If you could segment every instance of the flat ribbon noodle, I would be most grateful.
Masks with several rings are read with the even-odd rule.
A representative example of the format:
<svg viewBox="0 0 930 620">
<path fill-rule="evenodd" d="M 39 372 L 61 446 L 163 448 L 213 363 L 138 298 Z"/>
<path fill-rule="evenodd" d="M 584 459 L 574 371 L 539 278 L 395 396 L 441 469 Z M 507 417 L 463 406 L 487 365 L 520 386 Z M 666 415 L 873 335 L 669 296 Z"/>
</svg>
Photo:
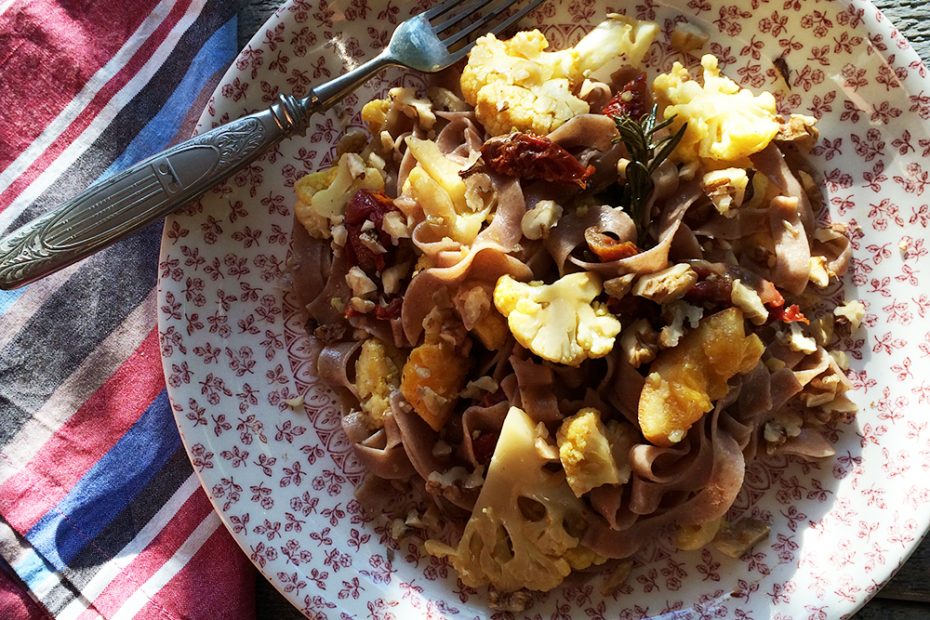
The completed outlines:
<svg viewBox="0 0 930 620">
<path fill-rule="evenodd" d="M 293 224 L 292 241 L 292 253 L 288 266 L 293 279 L 293 288 L 301 305 L 305 307 L 314 301 L 323 290 L 327 282 L 327 274 L 331 271 L 332 255 L 330 242 L 312 237 L 296 219 Z"/>
<path fill-rule="evenodd" d="M 595 263 L 583 261 L 574 257 L 568 257 L 571 262 L 582 269 L 598 273 L 605 277 L 614 277 L 630 273 L 646 274 L 661 270 L 668 265 L 669 248 L 687 210 L 702 194 L 699 183 L 692 181 L 680 185 L 675 195 L 668 200 L 660 216 L 658 226 L 658 243 L 649 249 L 629 257 L 612 261 Z"/>
<path fill-rule="evenodd" d="M 506 253 L 506 250 L 493 242 L 475 244 L 463 259 L 451 266 L 425 269 L 414 277 L 407 288 L 401 317 L 403 328 L 409 342 L 417 342 L 422 331 L 422 321 L 434 306 L 433 294 L 439 289 L 456 285 L 474 272 L 476 278 L 495 282 L 502 275 L 507 274 L 519 280 L 530 280 L 533 274 L 524 263 Z"/>
<path fill-rule="evenodd" d="M 536 363 L 529 359 L 521 359 L 513 354 L 510 359 L 510 363 L 514 371 L 520 396 L 521 408 L 536 422 L 543 422 L 548 424 L 560 421 L 563 417 L 560 412 L 557 399 L 553 391 L 553 373 L 549 367 Z"/>
<path fill-rule="evenodd" d="M 462 427 L 463 431 L 462 446 L 466 457 L 472 466 L 476 467 L 480 465 L 475 456 L 473 441 L 473 433 L 477 431 L 484 433 L 499 433 L 511 404 L 505 400 L 490 406 L 475 405 L 468 408 L 462 413 Z"/>
<path fill-rule="evenodd" d="M 559 270 L 560 275 L 565 274 L 565 264 L 574 250 L 585 245 L 584 233 L 587 228 L 595 227 L 600 232 L 613 234 L 620 242 L 636 240 L 636 230 L 635 225 L 627 213 L 618 207 L 611 207 L 606 204 L 589 208 L 581 214 L 576 211 L 563 215 L 556 227 L 551 230 L 545 244 Z"/>
<path fill-rule="evenodd" d="M 355 370 L 354 364 L 362 344 L 362 340 L 352 340 L 326 346 L 321 350 L 317 363 L 318 377 L 328 385 L 344 389 L 358 400 L 359 396 L 355 384 L 354 374 Z"/>
<path fill-rule="evenodd" d="M 776 261 L 771 273 L 772 281 L 789 292 L 797 295 L 801 293 L 807 285 L 810 272 L 810 245 L 806 236 L 801 229 L 801 220 L 798 204 L 793 200 L 784 196 L 777 196 L 771 200 L 769 211 L 770 231 L 774 245 Z"/>
<path fill-rule="evenodd" d="M 788 165 L 782 153 L 776 144 L 772 142 L 764 149 L 750 156 L 750 160 L 757 171 L 763 173 L 774 185 L 780 189 L 782 195 L 797 198 L 799 202 L 799 216 L 807 236 L 812 235 L 814 228 L 814 219 L 812 206 L 800 182 Z"/>
<path fill-rule="evenodd" d="M 590 147 L 602 152 L 608 151 L 614 147 L 614 140 L 619 138 L 619 133 L 613 120 L 605 115 L 597 114 L 578 114 L 547 135 L 551 141 L 568 150 L 578 147 Z"/>
<path fill-rule="evenodd" d="M 351 296 L 350 288 L 346 282 L 345 277 L 349 269 L 349 265 L 344 253 L 341 252 L 333 258 L 326 283 L 317 296 L 306 307 L 310 318 L 320 324 L 327 324 L 340 322 L 344 320 L 343 313 L 335 308 L 332 303 L 332 298 L 347 299 Z"/>
<path fill-rule="evenodd" d="M 388 411 L 384 417 L 384 427 L 373 432 L 369 431 L 362 415 L 358 413 L 351 413 L 342 417 L 342 427 L 353 446 L 356 456 L 368 472 L 385 479 L 407 479 L 413 474 L 414 470 L 404 448 L 400 431 L 392 412 Z"/>
</svg>

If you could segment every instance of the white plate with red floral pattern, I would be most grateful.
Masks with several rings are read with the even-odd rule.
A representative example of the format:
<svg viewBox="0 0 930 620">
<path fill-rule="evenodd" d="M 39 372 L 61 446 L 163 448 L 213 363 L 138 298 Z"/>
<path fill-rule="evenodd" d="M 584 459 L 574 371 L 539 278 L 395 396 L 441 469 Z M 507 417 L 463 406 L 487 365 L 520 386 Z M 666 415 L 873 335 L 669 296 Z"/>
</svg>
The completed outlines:
<svg viewBox="0 0 930 620">
<path fill-rule="evenodd" d="M 781 108 L 817 116 L 821 133 L 812 163 L 822 172 L 832 218 L 850 224 L 854 256 L 844 295 L 863 300 L 867 309 L 864 328 L 842 344 L 849 354 L 859 417 L 833 434 L 837 458 L 815 465 L 780 457 L 752 464 L 731 515 L 751 515 L 771 523 L 772 537 L 738 561 L 709 550 L 685 553 L 658 539 L 641 552 L 626 584 L 605 599 L 596 579 L 567 586 L 535 599 L 527 618 L 833 618 L 851 614 L 881 587 L 919 542 L 930 522 L 930 428 L 923 412 L 930 402 L 930 351 L 927 227 L 930 222 L 930 86 L 925 67 L 898 31 L 869 2 L 780 0 L 683 0 L 670 6 L 651 1 L 547 2 L 523 24 L 540 28 L 556 48 L 572 43 L 609 11 L 657 20 L 665 36 L 684 15 L 712 34 L 709 47 L 729 75 L 750 88 L 774 90 Z M 352 492 L 364 474 L 339 426 L 340 415 L 330 394 L 311 373 L 314 345 L 307 339 L 284 273 L 292 224 L 293 182 L 301 175 L 331 163 L 341 131 L 359 124 L 360 105 L 398 83 L 422 86 L 421 76 L 393 71 L 377 77 L 325 115 L 313 119 L 306 137 L 289 140 L 166 222 L 160 259 L 159 334 L 169 392 L 182 437 L 203 485 L 228 529 L 263 574 L 304 613 L 315 618 L 469 618 L 491 616 L 484 594 L 460 584 L 448 563 L 428 556 L 413 538 L 394 541 L 388 528 L 365 521 Z M 267 106 L 280 91 L 303 95 L 309 87 L 378 52 L 397 23 L 429 4 L 374 0 L 294 0 L 282 6 L 237 58 L 201 118 L 201 129 Z M 660 43 L 649 58 L 651 67 L 667 68 L 677 56 Z M 787 85 L 771 62 L 780 56 L 791 69 Z M 295 412 L 287 401 L 305 394 L 305 405 Z"/>
</svg>

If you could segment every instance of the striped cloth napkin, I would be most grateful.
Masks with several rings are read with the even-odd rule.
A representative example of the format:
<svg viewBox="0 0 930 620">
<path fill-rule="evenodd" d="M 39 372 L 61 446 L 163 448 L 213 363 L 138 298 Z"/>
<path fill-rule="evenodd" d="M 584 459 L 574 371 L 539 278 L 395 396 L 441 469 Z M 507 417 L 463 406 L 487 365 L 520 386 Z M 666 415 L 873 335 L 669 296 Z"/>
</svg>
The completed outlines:
<svg viewBox="0 0 930 620">
<path fill-rule="evenodd" d="M 20 290 L 0 293 L 0 556 L 0 618 L 254 618 L 254 570 L 223 527 L 195 477 L 173 421 L 162 374 L 156 329 L 155 286 L 161 228 L 160 221 L 88 260 Z M 93 182 L 190 135 L 196 118 L 236 51 L 236 2 L 221 0 L 0 0 L 0 231 L 8 231 L 47 211 Z"/>
</svg>

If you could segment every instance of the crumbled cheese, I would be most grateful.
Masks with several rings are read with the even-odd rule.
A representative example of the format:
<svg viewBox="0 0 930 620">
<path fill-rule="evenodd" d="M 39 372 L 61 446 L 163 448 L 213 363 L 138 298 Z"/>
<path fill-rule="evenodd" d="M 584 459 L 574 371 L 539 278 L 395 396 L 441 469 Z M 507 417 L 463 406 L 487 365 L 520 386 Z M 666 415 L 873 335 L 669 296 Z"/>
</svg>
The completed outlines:
<svg viewBox="0 0 930 620">
<path fill-rule="evenodd" d="M 754 325 L 761 325 L 765 323 L 768 318 L 768 311 L 765 307 L 759 295 L 755 290 L 744 285 L 741 280 L 737 279 L 733 281 L 731 291 L 731 302 L 743 311 L 745 317 L 751 321 Z"/>
<path fill-rule="evenodd" d="M 788 340 L 789 347 L 794 351 L 808 354 L 816 352 L 817 348 L 817 344 L 815 339 L 804 334 L 799 323 L 793 322 L 788 325 L 790 332 Z"/>
<path fill-rule="evenodd" d="M 860 326 L 865 314 L 865 308 L 861 301 L 857 300 L 852 300 L 834 308 L 834 315 L 846 319 L 849 323 L 854 333 Z"/>
<path fill-rule="evenodd" d="M 521 231 L 526 238 L 534 240 L 543 239 L 547 237 L 550 229 L 556 225 L 563 212 L 563 208 L 552 200 L 542 200 L 537 203 L 535 207 L 525 213 L 521 221 Z"/>
</svg>

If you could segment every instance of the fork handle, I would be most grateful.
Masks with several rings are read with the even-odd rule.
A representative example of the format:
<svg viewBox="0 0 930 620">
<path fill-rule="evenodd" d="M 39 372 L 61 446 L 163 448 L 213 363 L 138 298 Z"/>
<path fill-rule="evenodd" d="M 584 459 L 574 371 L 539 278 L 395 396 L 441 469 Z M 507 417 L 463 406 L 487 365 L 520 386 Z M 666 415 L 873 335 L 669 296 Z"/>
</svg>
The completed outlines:
<svg viewBox="0 0 930 620">
<path fill-rule="evenodd" d="M 51 212 L 28 223 L 0 240 L 0 289 L 12 289 L 36 280 L 85 258 L 153 220 L 176 210 L 247 165 L 267 149 L 288 136 L 305 132 L 310 115 L 326 109 L 391 60 L 383 54 L 313 90 L 303 100 L 284 94 L 267 109 L 235 120 L 176 145 L 92 186 Z"/>
</svg>

